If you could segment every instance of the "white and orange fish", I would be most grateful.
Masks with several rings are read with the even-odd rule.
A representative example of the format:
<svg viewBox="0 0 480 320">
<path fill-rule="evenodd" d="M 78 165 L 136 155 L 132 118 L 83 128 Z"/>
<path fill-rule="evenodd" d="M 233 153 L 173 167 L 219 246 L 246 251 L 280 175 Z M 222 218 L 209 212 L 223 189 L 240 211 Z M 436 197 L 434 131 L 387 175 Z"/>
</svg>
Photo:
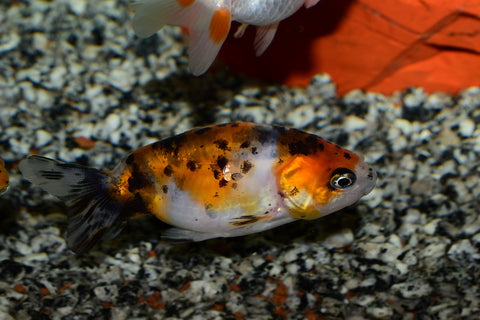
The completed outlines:
<svg viewBox="0 0 480 320">
<path fill-rule="evenodd" d="M 247 25 L 256 25 L 257 29 L 254 44 L 257 56 L 261 55 L 271 43 L 275 35 L 279 22 L 295 13 L 303 4 L 307 9 L 317 4 L 319 0 L 135 0 L 130 7 L 136 12 L 133 21 L 133 27 L 136 34 L 141 37 L 149 37 L 166 25 L 174 25 L 181 26 L 187 29 L 190 37 L 189 43 L 190 65 L 191 72 L 196 75 L 203 74 L 212 64 L 228 34 L 230 29 L 231 21 L 236 21 L 242 23 L 234 37 L 241 37 Z"/>
<path fill-rule="evenodd" d="M 376 173 L 357 155 L 317 136 L 296 129 L 248 123 L 234 123 L 191 130 L 182 134 L 145 146 L 133 152 L 111 172 L 103 172 L 73 164 L 69 164 L 38 156 L 31 156 L 21 161 L 19 168 L 26 179 L 64 201 L 69 209 L 68 235 L 67 242 L 70 248 L 77 253 L 87 251 L 99 240 L 116 235 L 123 227 L 128 218 L 151 214 L 176 228 L 166 230 L 163 236 L 170 239 L 199 241 L 219 237 L 233 237 L 264 231 L 300 219 L 315 219 L 339 210 L 354 203 L 373 189 L 376 182 Z"/>
<path fill-rule="evenodd" d="M 0 194 L 4 193 L 8 188 L 9 184 L 9 176 L 7 170 L 6 170 L 4 161 L 0 157 Z"/>
</svg>

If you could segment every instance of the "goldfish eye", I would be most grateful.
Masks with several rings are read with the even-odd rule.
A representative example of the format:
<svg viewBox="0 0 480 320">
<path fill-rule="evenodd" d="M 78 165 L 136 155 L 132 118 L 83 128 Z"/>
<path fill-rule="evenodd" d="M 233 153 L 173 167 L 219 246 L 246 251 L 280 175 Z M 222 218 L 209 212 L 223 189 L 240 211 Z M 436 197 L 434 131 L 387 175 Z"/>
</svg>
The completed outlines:
<svg viewBox="0 0 480 320">
<path fill-rule="evenodd" d="M 330 185 L 333 189 L 338 190 L 346 189 L 354 184 L 356 180 L 356 176 L 351 170 L 344 168 L 337 168 L 333 173 L 330 179 Z"/>
</svg>

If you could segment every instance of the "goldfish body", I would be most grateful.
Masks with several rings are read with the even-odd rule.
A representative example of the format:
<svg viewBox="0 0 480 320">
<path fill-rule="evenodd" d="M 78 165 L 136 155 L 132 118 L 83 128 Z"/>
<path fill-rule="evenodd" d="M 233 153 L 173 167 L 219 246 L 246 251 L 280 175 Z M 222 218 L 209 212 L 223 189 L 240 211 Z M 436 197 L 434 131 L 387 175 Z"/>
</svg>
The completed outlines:
<svg viewBox="0 0 480 320">
<path fill-rule="evenodd" d="M 5 167 L 5 165 L 3 159 L 0 158 L 0 194 L 4 193 L 7 189 L 9 185 L 9 178 L 8 173 Z"/>
<path fill-rule="evenodd" d="M 255 39 L 255 48 L 257 56 L 261 55 L 267 48 L 273 39 L 280 21 L 288 17 L 294 13 L 303 5 L 307 8 L 314 6 L 320 0 L 135 0 L 131 6 L 136 12 L 133 21 L 133 27 L 136 34 L 141 37 L 146 37 L 150 36 L 159 30 L 165 25 L 177 25 L 187 28 L 190 36 L 189 50 L 190 54 L 190 68 L 193 74 L 198 75 L 203 74 L 213 62 L 228 34 L 230 29 L 231 21 L 236 21 L 243 24 L 234 35 L 240 38 L 248 24 L 258 26 Z"/>
<path fill-rule="evenodd" d="M 98 240 L 118 234 L 127 218 L 150 214 L 175 227 L 166 231 L 164 238 L 199 241 L 212 238 L 240 236 L 266 230 L 299 219 L 316 219 L 352 204 L 372 190 L 376 181 L 376 173 L 357 155 L 317 136 L 294 129 L 248 123 L 233 123 L 190 130 L 182 134 L 145 146 L 128 155 L 113 171 L 107 173 L 38 156 L 31 156 L 21 162 L 19 167 L 24 177 L 50 193 L 65 201 L 69 208 L 68 243 L 72 251 L 83 252 L 90 249 Z"/>
</svg>

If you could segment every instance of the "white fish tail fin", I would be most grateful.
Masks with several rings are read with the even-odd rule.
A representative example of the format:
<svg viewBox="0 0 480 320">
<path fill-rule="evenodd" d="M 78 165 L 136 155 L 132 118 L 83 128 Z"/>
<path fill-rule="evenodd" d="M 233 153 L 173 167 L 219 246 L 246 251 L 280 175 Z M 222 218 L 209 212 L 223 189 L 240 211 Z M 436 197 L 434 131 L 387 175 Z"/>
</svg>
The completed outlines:
<svg viewBox="0 0 480 320">
<path fill-rule="evenodd" d="M 275 23 L 275 24 L 264 26 L 258 26 L 256 30 L 256 34 L 254 42 L 254 46 L 256 54 L 257 57 L 262 55 L 271 43 L 272 42 L 277 30 L 279 23 Z"/>
<path fill-rule="evenodd" d="M 314 6 L 321 0 L 305 0 L 305 5 L 304 3 L 305 8 L 309 8 Z"/>
<path fill-rule="evenodd" d="M 189 44 L 190 62 L 190 68 L 193 74 L 198 75 L 203 74 L 213 62 L 219 51 L 229 32 L 231 21 L 231 0 L 137 0 L 132 3 L 131 8 L 136 11 L 133 21 L 133 27 L 136 34 L 141 37 L 147 37 L 151 35 L 167 24 L 181 26 L 186 28 L 190 36 Z"/>
<path fill-rule="evenodd" d="M 108 190 L 110 186 L 108 174 L 99 171 L 95 169 L 73 164 L 69 164 L 39 156 L 30 156 L 20 162 L 19 168 L 24 177 L 36 185 L 65 202 L 68 208 L 67 242 L 70 249 L 78 254 L 88 251 L 100 240 L 112 238 L 122 230 L 126 222 L 126 218 L 122 216 L 123 204 L 110 197 Z"/>
</svg>

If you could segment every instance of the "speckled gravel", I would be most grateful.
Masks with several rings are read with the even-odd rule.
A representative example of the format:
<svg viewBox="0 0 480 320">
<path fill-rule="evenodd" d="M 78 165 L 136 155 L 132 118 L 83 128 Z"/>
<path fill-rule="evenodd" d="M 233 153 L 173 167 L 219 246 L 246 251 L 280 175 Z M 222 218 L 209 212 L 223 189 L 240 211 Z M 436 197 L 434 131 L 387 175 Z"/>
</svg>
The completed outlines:
<svg viewBox="0 0 480 320">
<path fill-rule="evenodd" d="M 132 13 L 127 10 L 126 1 L 60 0 L 0 1 L 0 154 L 11 173 L 11 188 L 0 199 L 0 319 L 382 319 L 476 319 L 480 313 L 479 265 L 480 221 L 479 211 L 480 88 L 468 88 L 454 96 L 438 93 L 429 94 L 417 87 L 389 96 L 355 90 L 340 98 L 335 95 L 335 85 L 327 75 L 316 75 L 305 89 L 258 82 L 233 74 L 219 62 L 203 78 L 190 77 L 187 67 L 188 59 L 179 28 L 166 28 L 150 39 L 136 39 L 129 23 Z M 168 227 L 151 216 L 132 221 L 118 238 L 101 244 L 88 254 L 77 256 L 67 249 L 63 236 L 66 222 L 65 209 L 60 202 L 22 180 L 16 168 L 19 161 L 31 152 L 109 170 L 130 150 L 196 126 L 241 120 L 294 126 L 320 135 L 364 155 L 379 174 L 377 189 L 354 206 L 317 221 L 301 221 L 256 235 L 196 243 L 176 244 L 160 241 L 160 233 Z"/>
</svg>

